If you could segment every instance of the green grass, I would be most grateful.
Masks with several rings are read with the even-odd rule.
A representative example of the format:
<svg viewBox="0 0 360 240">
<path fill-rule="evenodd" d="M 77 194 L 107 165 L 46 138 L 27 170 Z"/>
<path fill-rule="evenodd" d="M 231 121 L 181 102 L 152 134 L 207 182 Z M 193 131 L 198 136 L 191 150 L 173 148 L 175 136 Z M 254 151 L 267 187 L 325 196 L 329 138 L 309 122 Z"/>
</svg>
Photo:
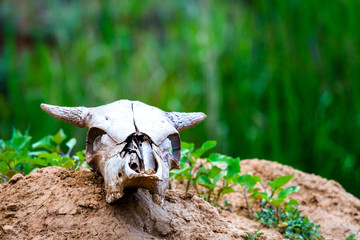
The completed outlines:
<svg viewBox="0 0 360 240">
<path fill-rule="evenodd" d="M 140 100 L 168 111 L 202 111 L 208 114 L 208 119 L 202 124 L 181 134 L 183 139 L 199 144 L 208 139 L 216 139 L 218 143 L 217 151 L 244 159 L 256 157 L 274 160 L 339 181 L 349 191 L 360 197 L 360 189 L 352 187 L 360 184 L 360 147 L 356 137 L 360 135 L 360 34 L 358 30 L 360 2 L 355 0 L 319 2 L 298 0 L 282 1 L 142 1 L 140 5 L 137 1 L 91 1 L 30 1 L 3 0 L 0 6 L 0 138 L 6 139 L 10 138 L 13 126 L 24 131 L 29 125 L 35 139 L 62 128 L 72 137 L 80 140 L 76 150 L 84 149 L 86 130 L 75 128 L 52 118 L 42 111 L 39 106 L 41 102 L 72 106 L 78 105 L 95 106 L 124 98 Z"/>
</svg>

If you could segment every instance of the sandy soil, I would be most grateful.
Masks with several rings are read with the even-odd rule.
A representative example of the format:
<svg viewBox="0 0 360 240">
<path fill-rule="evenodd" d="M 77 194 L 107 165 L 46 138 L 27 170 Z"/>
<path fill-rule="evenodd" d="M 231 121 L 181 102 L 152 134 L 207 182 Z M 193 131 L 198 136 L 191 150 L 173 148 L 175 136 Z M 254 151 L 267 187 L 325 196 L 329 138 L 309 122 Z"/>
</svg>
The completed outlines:
<svg viewBox="0 0 360 240">
<path fill-rule="evenodd" d="M 294 178 L 285 186 L 301 186 L 300 191 L 290 196 L 299 201 L 301 214 L 308 217 L 317 224 L 321 225 L 319 229 L 325 239 L 344 239 L 350 234 L 357 232 L 360 228 L 360 200 L 356 198 L 351 194 L 346 192 L 339 183 L 332 180 L 327 180 L 313 174 L 309 174 L 296 170 L 291 167 L 274 162 L 263 160 L 253 159 L 240 161 L 242 173 L 251 173 L 260 177 L 266 182 L 280 176 L 291 174 L 295 174 Z M 240 210 L 240 215 L 245 216 L 249 216 L 245 208 L 245 203 L 243 193 L 238 187 L 239 192 L 231 193 L 224 197 L 233 205 L 234 212 Z M 235 214 L 226 214 L 227 219 L 236 219 Z M 233 224 L 238 220 L 232 220 Z"/>
<path fill-rule="evenodd" d="M 190 193 L 186 194 L 180 190 L 169 190 L 164 205 L 160 207 L 152 202 L 150 194 L 145 190 L 129 190 L 123 198 L 113 204 L 107 204 L 104 195 L 102 177 L 88 170 L 73 172 L 57 167 L 48 167 L 36 171 L 26 176 L 16 175 L 7 183 L 0 185 L 0 239 L 242 239 L 247 231 L 259 230 L 265 233 L 263 239 L 282 239 L 281 235 L 274 230 L 265 228 L 258 223 L 247 218 L 247 212 L 243 210 L 245 206 L 241 191 L 225 195 L 229 203 L 233 205 L 232 212 L 224 210 L 218 210 L 202 199 Z M 295 174 L 294 179 L 289 184 L 302 186 L 300 192 L 293 195 L 299 201 L 302 213 L 321 225 L 320 230 L 326 239 L 344 239 L 348 235 L 360 229 L 360 200 L 345 191 L 338 183 L 298 171 L 290 167 L 267 161 L 254 159 L 241 161 L 242 173 L 250 173 L 257 174 L 265 180 L 270 180 L 276 177 L 287 174 Z"/>
</svg>

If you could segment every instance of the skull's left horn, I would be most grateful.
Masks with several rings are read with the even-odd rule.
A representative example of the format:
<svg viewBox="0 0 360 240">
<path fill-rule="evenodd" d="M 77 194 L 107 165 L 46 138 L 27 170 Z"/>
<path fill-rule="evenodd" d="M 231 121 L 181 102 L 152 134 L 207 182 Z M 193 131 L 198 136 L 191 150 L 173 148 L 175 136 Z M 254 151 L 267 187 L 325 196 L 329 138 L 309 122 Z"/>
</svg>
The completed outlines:
<svg viewBox="0 0 360 240">
<path fill-rule="evenodd" d="M 89 109 L 85 107 L 63 107 L 45 104 L 41 104 L 41 108 L 46 112 L 52 116 L 60 120 L 64 121 L 77 127 L 78 127 L 82 128 L 87 126 L 87 118 L 86 118 L 89 112 Z"/>
<path fill-rule="evenodd" d="M 206 119 L 207 115 L 201 112 L 185 113 L 187 112 L 167 112 L 166 114 L 173 124 L 174 127 L 179 131 L 181 131 L 194 126 Z"/>
</svg>

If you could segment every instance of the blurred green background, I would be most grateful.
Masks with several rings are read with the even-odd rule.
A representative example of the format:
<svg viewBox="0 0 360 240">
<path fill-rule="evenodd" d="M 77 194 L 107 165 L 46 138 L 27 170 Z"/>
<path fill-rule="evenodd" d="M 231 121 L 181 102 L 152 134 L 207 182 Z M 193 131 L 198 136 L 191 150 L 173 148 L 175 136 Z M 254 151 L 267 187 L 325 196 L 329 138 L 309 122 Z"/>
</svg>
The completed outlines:
<svg viewBox="0 0 360 240">
<path fill-rule="evenodd" d="M 120 99 L 140 100 L 168 111 L 202 111 L 208 115 L 207 120 L 196 127 L 181 133 L 182 139 L 200 145 L 204 140 L 213 139 L 219 143 L 216 151 L 243 158 L 264 158 L 291 165 L 299 169 L 339 181 L 346 189 L 360 197 L 360 145 L 357 139 L 360 135 L 360 0 L 309 1 L 303 0 L 253 1 L 247 0 L 210 1 L 171 0 L 161 1 L 75 1 L 69 0 L 37 1 L 2 0 L 0 11 L 0 138 L 9 139 L 13 126 L 23 131 L 30 125 L 30 133 L 36 141 L 45 135 L 56 133 L 59 128 L 63 128 L 67 134 L 79 139 L 78 149 L 84 149 L 87 129 L 79 129 L 55 119 L 43 112 L 39 106 L 42 102 L 59 105 L 74 106 L 96 106 Z"/>
</svg>

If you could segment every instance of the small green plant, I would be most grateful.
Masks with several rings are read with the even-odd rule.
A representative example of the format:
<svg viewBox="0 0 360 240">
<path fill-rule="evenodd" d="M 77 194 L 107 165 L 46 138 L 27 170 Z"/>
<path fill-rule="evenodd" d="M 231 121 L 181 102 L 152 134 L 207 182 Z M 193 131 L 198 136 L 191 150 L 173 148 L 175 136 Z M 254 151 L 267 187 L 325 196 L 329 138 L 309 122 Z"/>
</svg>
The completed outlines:
<svg viewBox="0 0 360 240">
<path fill-rule="evenodd" d="M 203 163 L 196 174 L 197 182 L 202 187 L 203 191 L 199 194 L 204 196 L 204 198 L 215 206 L 218 205 L 219 200 L 222 195 L 227 193 L 234 192 L 233 186 L 235 185 L 234 180 L 240 172 L 240 159 L 216 153 L 212 153 L 206 160 L 207 167 Z"/>
<path fill-rule="evenodd" d="M 180 182 L 186 181 L 186 191 L 187 193 L 192 183 L 198 192 L 196 184 L 197 179 L 195 174 L 200 167 L 199 158 L 205 153 L 216 146 L 216 141 L 206 141 L 199 149 L 195 150 L 195 145 L 192 143 L 181 142 L 181 150 L 180 169 L 173 169 L 170 173 L 170 178 L 174 179 Z"/>
<path fill-rule="evenodd" d="M 247 235 L 245 239 L 248 240 L 257 240 L 258 238 L 259 237 L 263 235 L 264 235 L 264 233 L 256 231 L 255 229 L 253 233 L 246 232 L 246 236 Z"/>
<path fill-rule="evenodd" d="M 303 217 L 299 212 L 297 208 L 298 203 L 295 199 L 285 200 L 293 193 L 299 191 L 300 187 L 294 186 L 285 188 L 281 188 L 290 181 L 295 175 L 287 175 L 276 178 L 272 181 L 267 182 L 271 188 L 271 192 L 267 193 L 266 191 L 262 192 L 255 191 L 251 196 L 252 199 L 261 199 L 261 211 L 257 212 L 255 216 L 255 219 L 264 225 L 269 227 L 273 227 L 283 234 L 285 238 L 294 239 L 319 239 L 322 235 L 317 231 L 320 225 L 316 225 L 306 217 Z"/>
<path fill-rule="evenodd" d="M 170 172 L 170 177 L 179 181 L 182 182 L 186 180 L 186 193 L 192 185 L 197 193 L 197 194 L 215 206 L 217 205 L 221 196 L 226 193 L 233 192 L 234 180 L 240 172 L 240 158 L 233 158 L 228 156 L 215 153 L 212 154 L 207 158 L 200 159 L 205 153 L 216 146 L 216 141 L 206 141 L 199 149 L 195 149 L 193 144 L 182 142 L 182 155 L 180 163 L 180 169 L 175 169 Z"/>
<path fill-rule="evenodd" d="M 50 166 L 59 166 L 73 170 L 78 170 L 80 166 L 85 164 L 84 162 L 85 158 L 82 154 L 82 152 L 77 152 L 74 156 L 70 156 L 72 150 L 76 143 L 76 139 L 73 138 L 64 143 L 66 136 L 61 128 L 55 135 L 49 135 L 31 145 L 32 138 L 29 134 L 27 129 L 23 135 L 19 130 L 13 129 L 12 138 L 7 141 L 0 139 L 0 183 L 8 180 L 17 173 L 21 173 L 26 175 L 38 168 Z M 63 143 L 67 148 L 66 154 L 62 151 L 62 147 Z"/>
<path fill-rule="evenodd" d="M 280 210 L 282 205 L 286 210 L 292 210 L 293 206 L 297 206 L 297 200 L 292 199 L 286 203 L 286 198 L 291 194 L 300 190 L 300 187 L 296 186 L 292 186 L 284 189 L 282 187 L 290 181 L 295 175 L 287 175 L 276 178 L 272 181 L 266 182 L 271 188 L 271 192 L 269 195 L 266 191 L 262 192 L 256 192 L 251 195 L 251 198 L 258 199 L 262 199 L 264 208 L 267 204 L 270 204 L 274 210 L 277 215 L 277 221 L 279 224 Z"/>
<path fill-rule="evenodd" d="M 209 157 L 200 159 L 206 152 L 215 147 L 216 142 L 212 141 L 207 141 L 200 148 L 195 150 L 194 144 L 182 142 L 182 153 L 180 165 L 180 169 L 171 171 L 170 177 L 186 184 L 186 193 L 192 185 L 197 194 L 215 206 L 217 206 L 222 195 L 235 191 L 234 186 L 238 184 L 242 188 L 248 212 L 250 218 L 261 222 L 263 225 L 274 228 L 283 234 L 285 238 L 294 239 L 318 239 L 322 236 L 318 231 L 319 225 L 316 225 L 306 217 L 302 216 L 297 209 L 298 203 L 295 199 L 287 200 L 291 194 L 299 191 L 301 187 L 295 186 L 283 188 L 295 175 L 289 175 L 281 176 L 267 183 L 271 190 L 268 193 L 262 179 L 257 176 L 249 174 L 240 175 L 241 170 L 240 165 L 240 159 L 216 153 L 212 153 Z M 257 200 L 261 200 L 261 210 L 253 214 L 252 205 Z M 253 233 L 247 233 L 247 239 L 255 239 L 263 234 L 256 231 Z M 263 191 L 256 187 L 259 183 Z M 225 206 L 229 205 L 225 199 Z M 251 194 L 249 199 L 247 194 Z"/>
<path fill-rule="evenodd" d="M 248 194 L 249 193 L 253 194 L 258 192 L 260 190 L 257 188 L 255 188 L 256 184 L 259 183 L 263 186 L 264 190 L 265 191 L 266 191 L 261 178 L 257 176 L 249 174 L 244 174 L 235 178 L 235 182 L 236 184 L 241 186 L 242 187 L 245 201 L 247 210 L 248 210 L 249 218 L 253 218 L 253 214 L 251 206 L 253 204 L 249 203 Z"/>
<path fill-rule="evenodd" d="M 345 239 L 348 240 L 356 240 L 357 235 L 360 233 L 360 231 L 359 229 L 356 233 L 352 234 L 351 234 Z"/>
</svg>

